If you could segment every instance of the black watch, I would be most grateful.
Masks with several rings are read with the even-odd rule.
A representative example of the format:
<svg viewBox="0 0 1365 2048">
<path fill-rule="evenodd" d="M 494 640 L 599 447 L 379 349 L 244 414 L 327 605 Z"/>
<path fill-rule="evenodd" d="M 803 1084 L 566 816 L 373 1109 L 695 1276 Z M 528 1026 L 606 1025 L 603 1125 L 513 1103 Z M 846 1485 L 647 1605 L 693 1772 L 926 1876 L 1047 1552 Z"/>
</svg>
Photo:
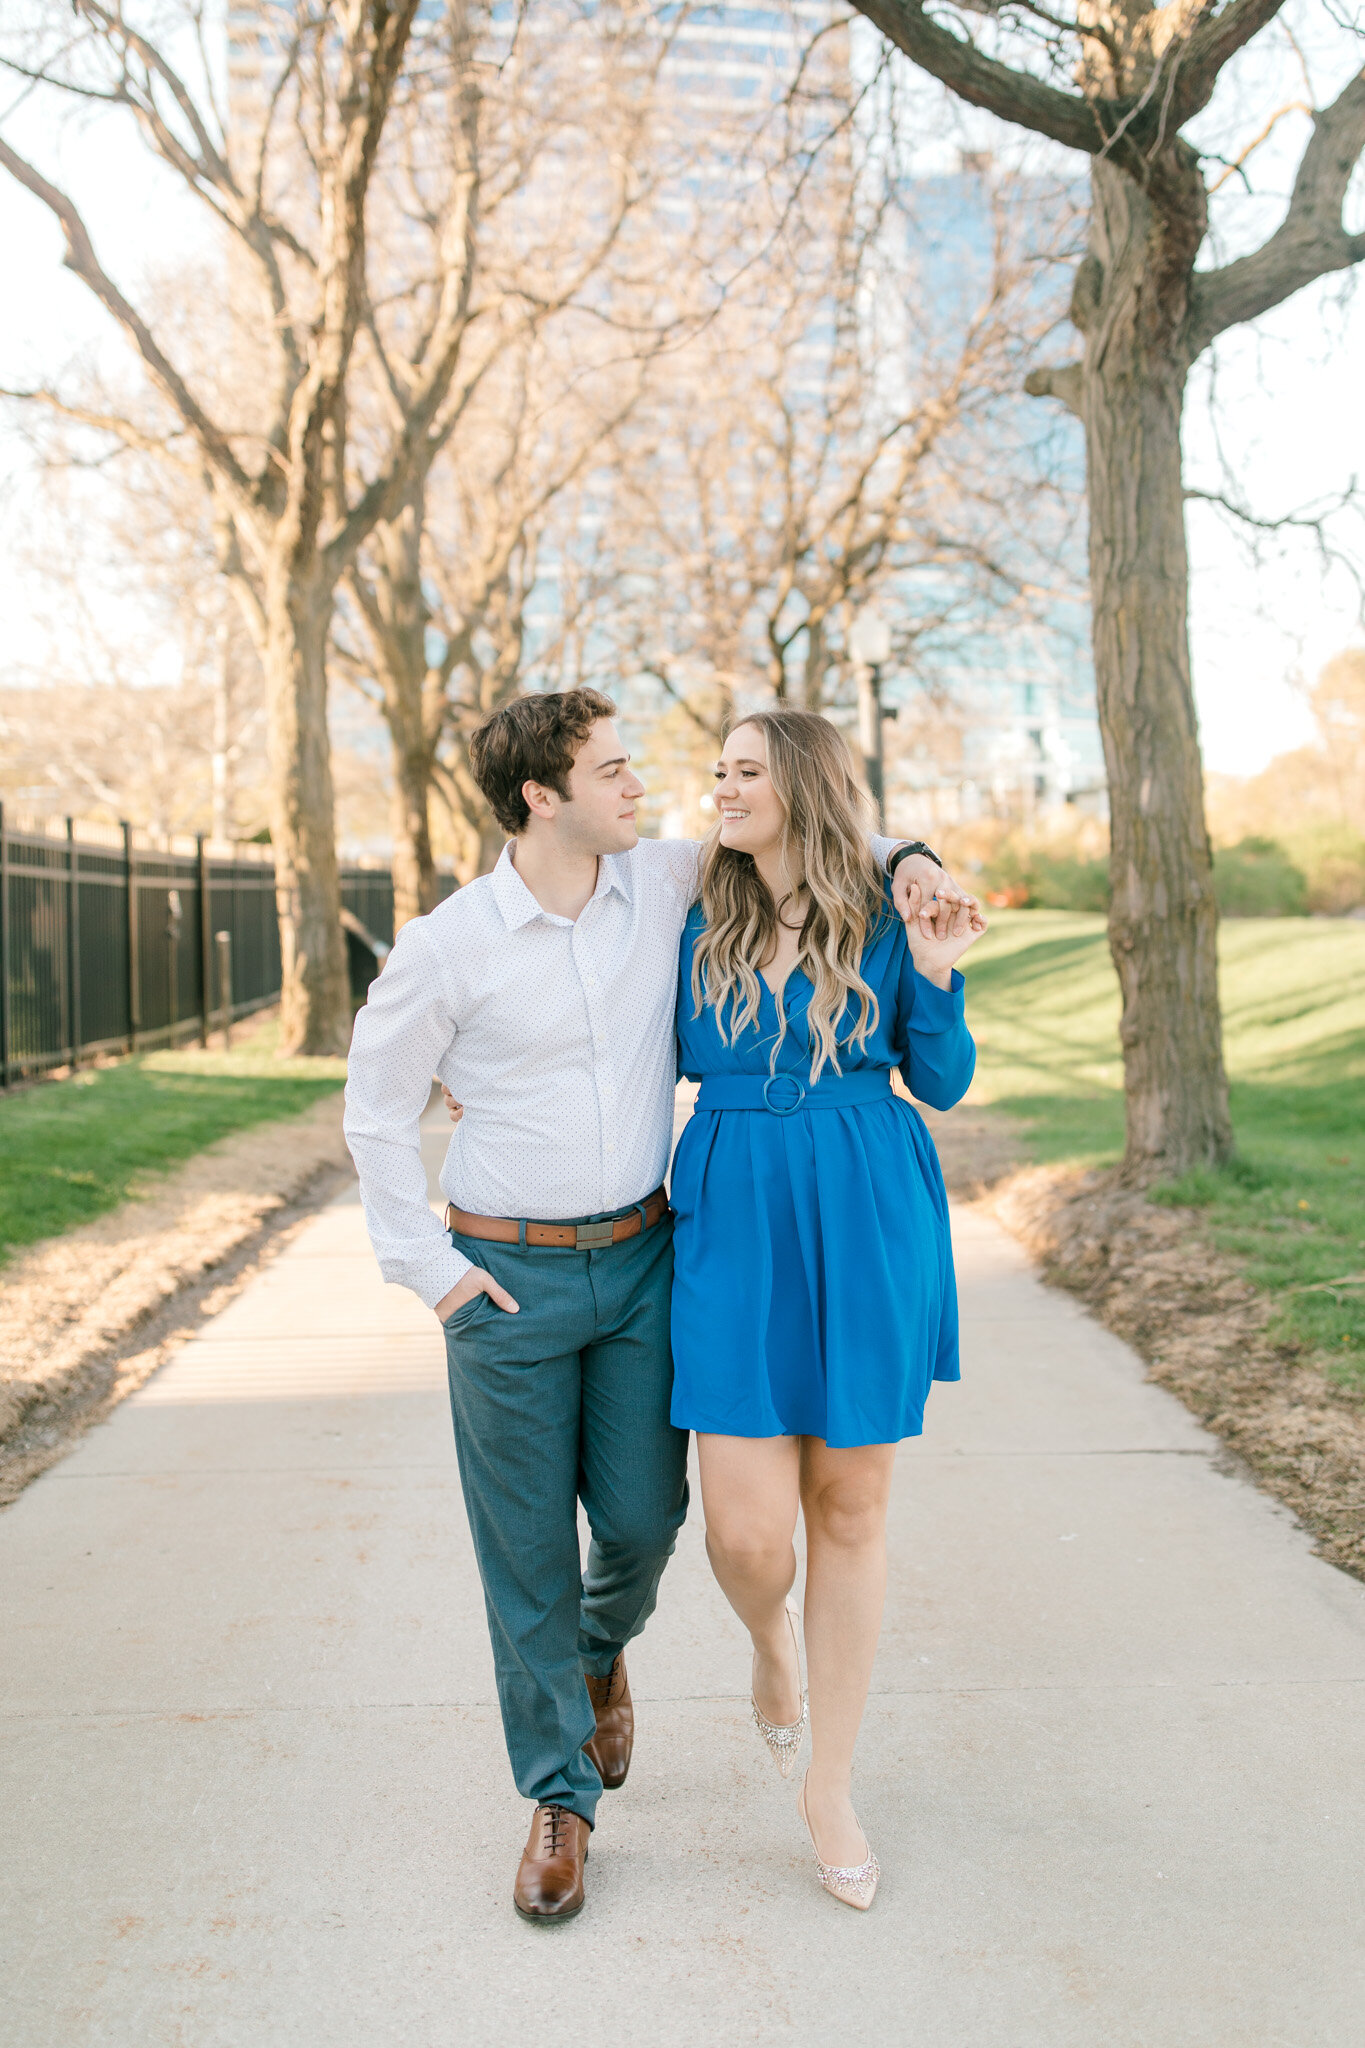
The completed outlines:
<svg viewBox="0 0 1365 2048">
<path fill-rule="evenodd" d="M 893 877 L 898 863 L 904 858 L 911 855 L 922 855 L 931 860 L 941 869 L 944 865 L 940 857 L 925 842 L 917 840 L 903 844 L 897 847 L 888 860 L 886 868 L 888 878 Z"/>
</svg>

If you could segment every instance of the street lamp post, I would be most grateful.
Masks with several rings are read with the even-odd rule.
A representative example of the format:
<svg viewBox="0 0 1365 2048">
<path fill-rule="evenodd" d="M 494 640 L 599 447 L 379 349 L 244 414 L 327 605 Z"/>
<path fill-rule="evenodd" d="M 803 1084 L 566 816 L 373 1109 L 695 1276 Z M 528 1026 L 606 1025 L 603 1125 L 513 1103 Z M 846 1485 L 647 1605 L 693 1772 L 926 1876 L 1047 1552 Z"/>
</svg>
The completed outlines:
<svg viewBox="0 0 1365 2048">
<path fill-rule="evenodd" d="M 886 822 L 884 755 L 884 714 L 881 698 L 881 671 L 891 652 L 891 631 L 888 623 L 870 608 L 859 613 L 849 635 L 849 650 L 853 657 L 857 681 L 859 738 L 868 786 L 883 830 Z"/>
</svg>

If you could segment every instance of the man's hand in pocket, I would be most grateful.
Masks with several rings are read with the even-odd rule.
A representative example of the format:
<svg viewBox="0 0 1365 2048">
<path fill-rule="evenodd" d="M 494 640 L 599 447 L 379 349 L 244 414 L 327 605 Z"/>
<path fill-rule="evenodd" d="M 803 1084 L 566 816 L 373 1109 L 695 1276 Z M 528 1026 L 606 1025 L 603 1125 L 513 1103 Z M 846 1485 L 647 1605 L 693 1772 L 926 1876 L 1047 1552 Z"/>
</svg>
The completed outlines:
<svg viewBox="0 0 1365 2048">
<path fill-rule="evenodd" d="M 519 1313 L 519 1305 L 505 1289 L 485 1270 L 472 1266 L 460 1283 L 436 1304 L 434 1312 L 442 1324 L 459 1309 L 481 1292 L 486 1293 L 500 1309 L 512 1314 Z"/>
</svg>

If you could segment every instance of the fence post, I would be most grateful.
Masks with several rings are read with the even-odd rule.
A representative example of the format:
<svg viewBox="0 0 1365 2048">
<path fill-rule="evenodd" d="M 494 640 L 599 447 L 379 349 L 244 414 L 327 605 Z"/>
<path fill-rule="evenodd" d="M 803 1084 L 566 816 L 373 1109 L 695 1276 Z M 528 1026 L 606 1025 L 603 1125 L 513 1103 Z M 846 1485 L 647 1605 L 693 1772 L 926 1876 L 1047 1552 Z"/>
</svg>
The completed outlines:
<svg viewBox="0 0 1365 2048">
<path fill-rule="evenodd" d="M 9 842 L 4 817 L 4 805 L 0 802 L 0 1083 L 7 1091 L 11 1083 L 12 1045 L 11 981 L 11 923 L 9 893 Z"/>
<path fill-rule="evenodd" d="M 69 1040 L 70 1062 L 73 1070 L 78 1064 L 82 1033 L 80 971 L 79 876 L 79 853 L 73 816 L 65 819 L 68 859 L 67 863 L 66 978 L 67 1008 L 67 1033 Z"/>
<path fill-rule="evenodd" d="M 213 945 L 209 888 L 209 872 L 203 832 L 195 835 L 199 894 L 199 942 L 201 989 L 201 1044 L 205 1049 L 209 1046 L 212 985 Z"/>
<path fill-rule="evenodd" d="M 122 821 L 122 828 L 126 875 L 126 941 L 128 984 L 128 1041 L 130 1053 L 135 1052 L 140 1025 L 140 973 L 138 905 L 134 860 L 133 827 L 129 821 Z"/>
<path fill-rule="evenodd" d="M 232 1009 L 232 989 L 231 932 L 221 929 L 216 935 L 216 941 L 219 975 L 219 989 L 225 1050 L 230 1049 L 231 1043 Z"/>
</svg>

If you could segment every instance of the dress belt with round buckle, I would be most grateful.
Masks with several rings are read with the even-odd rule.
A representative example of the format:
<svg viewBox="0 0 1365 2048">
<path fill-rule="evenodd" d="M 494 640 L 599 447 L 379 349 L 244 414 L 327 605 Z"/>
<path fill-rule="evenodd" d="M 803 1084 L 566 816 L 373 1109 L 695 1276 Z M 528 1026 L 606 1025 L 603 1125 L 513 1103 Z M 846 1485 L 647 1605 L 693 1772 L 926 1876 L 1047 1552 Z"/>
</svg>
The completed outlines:
<svg viewBox="0 0 1365 2048">
<path fill-rule="evenodd" d="M 527 1246 L 582 1250 L 601 1249 L 631 1238 L 654 1226 L 667 1212 L 669 1202 L 662 1186 L 645 1200 L 616 1216 L 590 1223 L 546 1222 L 483 1216 L 447 1204 L 445 1215 L 446 1228 L 468 1238 Z"/>
<path fill-rule="evenodd" d="M 773 1075 L 711 1074 L 703 1076 L 695 1106 L 698 1111 L 759 1110 L 785 1117 L 798 1111 L 855 1106 L 885 1100 L 891 1093 L 891 1069 L 863 1068 L 843 1075 L 825 1071 L 813 1087 L 797 1073 L 785 1069 Z"/>
</svg>

